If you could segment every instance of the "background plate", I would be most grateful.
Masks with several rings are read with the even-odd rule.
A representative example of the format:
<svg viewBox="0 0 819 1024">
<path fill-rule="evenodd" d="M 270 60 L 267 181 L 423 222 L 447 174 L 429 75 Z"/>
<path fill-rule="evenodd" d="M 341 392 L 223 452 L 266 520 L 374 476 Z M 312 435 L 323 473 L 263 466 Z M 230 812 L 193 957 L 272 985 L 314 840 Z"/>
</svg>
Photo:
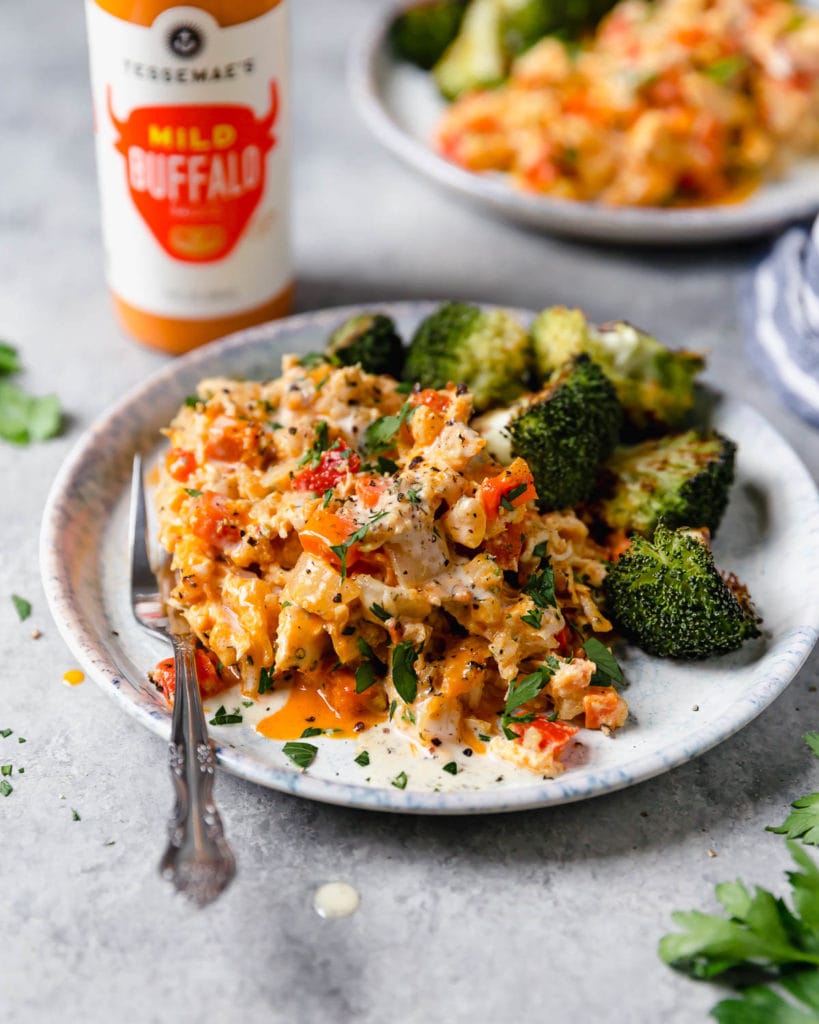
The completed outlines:
<svg viewBox="0 0 819 1024">
<path fill-rule="evenodd" d="M 588 239 L 660 245 L 725 241 L 773 232 L 796 220 L 805 219 L 819 211 L 819 158 L 804 159 L 793 166 L 782 179 L 764 184 L 743 203 L 695 209 L 617 208 L 594 203 L 562 200 L 522 192 L 508 185 L 502 175 L 480 175 L 464 170 L 438 156 L 431 147 L 435 126 L 446 105 L 429 74 L 394 59 L 387 42 L 387 32 L 396 12 L 408 5 L 406 0 L 379 10 L 352 50 L 349 68 L 351 89 L 356 106 L 374 134 L 396 156 L 428 178 L 488 210 L 550 232 Z"/>
<path fill-rule="evenodd" d="M 626 693 L 633 717 L 615 739 L 586 731 L 569 768 L 559 779 L 545 781 L 496 761 L 504 782 L 476 783 L 477 771 L 446 777 L 450 791 L 414 788 L 412 766 L 422 760 L 407 747 L 405 766 L 411 778 L 403 792 L 385 782 L 362 786 L 362 769 L 353 762 L 354 741 L 319 740 L 320 754 L 306 773 L 297 772 L 281 752 L 281 744 L 263 738 L 246 724 L 212 729 L 220 765 L 243 778 L 305 797 L 356 807 L 415 813 L 467 813 L 496 812 L 568 802 L 615 790 L 661 773 L 702 753 L 751 721 L 787 686 L 815 643 L 819 621 L 819 503 L 812 479 L 788 445 L 757 412 L 740 403 L 713 395 L 713 424 L 738 442 L 737 477 L 729 507 L 714 548 L 720 566 L 734 571 L 748 585 L 764 620 L 764 635 L 735 654 L 701 663 L 674 664 L 627 649 L 620 658 L 630 684 Z M 281 353 L 321 349 L 330 330 L 365 307 L 349 307 L 297 316 L 240 333 L 170 363 L 112 408 L 83 436 L 55 480 L 44 515 L 40 555 L 45 590 L 54 619 L 71 650 L 93 678 L 142 724 L 167 738 L 170 713 L 145 674 L 168 650 L 132 624 L 128 596 L 127 509 L 131 462 L 135 450 L 149 455 L 164 447 L 158 433 L 202 377 L 218 375 L 263 379 L 278 375 Z M 378 304 L 378 308 L 394 318 L 406 337 L 434 303 Z"/>
</svg>

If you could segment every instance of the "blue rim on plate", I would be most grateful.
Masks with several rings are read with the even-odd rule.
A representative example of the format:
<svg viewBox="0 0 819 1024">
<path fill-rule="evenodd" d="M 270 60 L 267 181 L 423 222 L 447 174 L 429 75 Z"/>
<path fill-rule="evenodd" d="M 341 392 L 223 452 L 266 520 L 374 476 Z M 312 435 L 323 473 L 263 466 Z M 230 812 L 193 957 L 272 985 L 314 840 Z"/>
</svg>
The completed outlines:
<svg viewBox="0 0 819 1024">
<path fill-rule="evenodd" d="M 667 209 L 607 206 L 599 203 L 565 200 L 523 192 L 508 184 L 501 175 L 472 173 L 440 157 L 428 143 L 438 113 L 445 108 L 429 74 L 393 59 L 388 42 L 388 31 L 398 11 L 413 5 L 406 0 L 397 0 L 378 9 L 359 36 L 350 52 L 348 75 L 352 100 L 375 137 L 400 160 L 448 191 L 499 215 L 554 233 L 579 238 L 631 244 L 665 245 L 721 242 L 770 234 L 793 222 L 806 219 L 819 211 L 819 159 L 812 158 L 792 167 L 781 180 L 766 182 L 744 202 L 691 209 Z"/>
<path fill-rule="evenodd" d="M 715 396 L 715 425 L 739 442 L 737 477 L 729 509 L 716 540 L 717 560 L 748 584 L 766 621 L 765 637 L 731 656 L 686 665 L 656 660 L 630 649 L 625 652 L 625 668 L 632 681 L 627 697 L 637 720 L 609 740 L 599 734 L 582 734 L 589 758 L 555 780 L 535 780 L 492 788 L 451 791 L 361 785 L 343 741 L 319 740 L 327 768 L 317 761 L 302 774 L 281 755 L 281 745 L 242 725 L 214 730 L 218 764 L 235 775 L 294 795 L 353 807 L 409 813 L 456 814 L 498 812 L 560 804 L 614 791 L 667 771 L 718 744 L 756 717 L 791 681 L 816 642 L 819 625 L 819 501 L 812 478 L 795 454 L 761 415 L 742 403 Z M 39 559 L 49 607 L 64 640 L 91 677 L 143 725 L 167 739 L 170 719 L 167 707 L 147 680 L 146 670 L 168 652 L 132 625 L 128 603 L 127 504 L 132 454 L 160 449 L 159 428 L 168 422 L 201 377 L 231 375 L 260 379 L 276 375 L 281 353 L 319 349 L 331 330 L 348 317 L 375 307 L 393 317 L 405 336 L 437 303 L 407 302 L 345 307 L 297 316 L 244 331 L 170 362 L 105 413 L 80 439 L 54 481 L 44 515 Z M 800 579 L 798 592 L 788 581 Z M 528 322 L 531 313 L 515 311 Z"/>
</svg>

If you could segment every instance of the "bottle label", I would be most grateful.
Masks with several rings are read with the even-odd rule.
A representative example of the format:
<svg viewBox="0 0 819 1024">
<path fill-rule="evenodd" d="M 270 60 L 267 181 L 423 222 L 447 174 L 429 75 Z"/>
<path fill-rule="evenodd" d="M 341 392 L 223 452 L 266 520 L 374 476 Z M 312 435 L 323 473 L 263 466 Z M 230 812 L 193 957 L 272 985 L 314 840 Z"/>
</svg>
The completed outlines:
<svg viewBox="0 0 819 1024">
<path fill-rule="evenodd" d="M 158 316 L 202 319 L 238 313 L 270 300 L 288 284 L 291 276 L 288 228 L 287 24 L 284 4 L 251 21 L 225 28 L 198 7 L 167 8 L 147 27 L 131 24 L 102 11 L 93 0 L 86 0 L 103 228 L 109 284 L 118 296 L 136 308 Z"/>
</svg>

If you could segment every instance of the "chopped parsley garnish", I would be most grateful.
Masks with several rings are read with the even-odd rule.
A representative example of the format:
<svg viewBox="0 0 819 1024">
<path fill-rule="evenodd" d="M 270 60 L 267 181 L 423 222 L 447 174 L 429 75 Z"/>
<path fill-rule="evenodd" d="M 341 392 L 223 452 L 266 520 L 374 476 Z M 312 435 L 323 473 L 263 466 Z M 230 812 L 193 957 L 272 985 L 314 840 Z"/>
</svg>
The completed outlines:
<svg viewBox="0 0 819 1024">
<path fill-rule="evenodd" d="M 0 779 L 0 792 L 4 797 L 8 797 L 13 791 L 13 787 L 8 781 L 4 779 Z"/>
<path fill-rule="evenodd" d="M 30 616 L 32 608 L 31 603 L 27 600 L 15 594 L 12 594 L 12 601 L 20 621 L 24 621 Z"/>
<path fill-rule="evenodd" d="M 397 707 L 397 702 L 394 698 L 390 704 L 389 708 L 388 719 L 391 721 L 394 715 L 395 711 Z"/>
<path fill-rule="evenodd" d="M 347 572 L 347 556 L 350 548 L 356 543 L 364 539 L 367 535 L 371 525 L 388 514 L 385 510 L 371 516 L 369 522 L 364 524 L 355 531 L 342 543 L 338 545 L 331 545 L 330 550 L 338 556 L 340 563 L 341 581 L 346 580 Z"/>
<path fill-rule="evenodd" d="M 612 685 L 623 682 L 623 675 L 619 665 L 614 657 L 601 641 L 593 637 L 585 641 L 583 648 L 587 656 L 596 666 L 596 671 L 592 679 L 592 684 L 606 686 Z"/>
<path fill-rule="evenodd" d="M 258 692 L 260 695 L 272 690 L 273 690 L 273 673 L 271 668 L 263 667 L 260 671 L 258 688 Z"/>
<path fill-rule="evenodd" d="M 399 472 L 399 466 L 395 461 L 379 455 L 376 461 L 376 471 L 382 475 L 392 475 Z"/>
<path fill-rule="evenodd" d="M 329 354 L 317 352 L 309 352 L 298 361 L 298 365 L 306 369 L 314 368 L 322 363 L 333 364 L 339 362 L 336 358 Z"/>
<path fill-rule="evenodd" d="M 314 745 L 309 743 L 296 741 L 292 741 L 284 744 L 282 751 L 290 760 L 300 768 L 304 770 L 313 762 L 319 749 Z"/>
<path fill-rule="evenodd" d="M 72 820 L 75 821 L 80 821 L 81 817 L 79 813 L 76 809 L 72 808 L 71 810 L 72 816 Z"/>
<path fill-rule="evenodd" d="M 355 672 L 355 688 L 357 694 L 361 694 L 373 686 L 377 681 L 373 664 L 369 661 L 363 661 L 357 668 Z"/>
<path fill-rule="evenodd" d="M 531 722 L 535 714 L 516 715 L 515 712 L 524 704 L 536 698 L 546 686 L 559 666 L 557 659 L 550 655 L 545 664 L 540 666 L 532 673 L 519 681 L 513 681 L 508 692 L 501 720 L 501 724 L 505 735 L 509 739 L 517 739 L 517 734 L 509 727 L 513 724 Z"/>
<path fill-rule="evenodd" d="M 419 491 L 411 488 L 407 490 L 406 494 L 407 498 L 411 504 L 416 505 L 421 502 L 421 497 Z"/>
<path fill-rule="evenodd" d="M 354 758 L 355 763 L 356 763 L 363 767 L 369 766 L 370 762 L 370 758 L 369 753 L 365 750 L 360 753 L 359 755 Z"/>
<path fill-rule="evenodd" d="M 548 607 L 556 607 L 554 572 L 551 565 L 547 563 L 533 573 L 521 591 L 528 595 L 539 609 L 544 609 Z"/>
<path fill-rule="evenodd" d="M 18 744 L 21 744 L 26 742 L 26 739 L 22 737 L 18 737 Z"/>
<path fill-rule="evenodd" d="M 742 54 L 735 54 L 716 59 L 701 70 L 717 84 L 726 84 L 743 71 L 749 66 L 748 58 Z"/>
<path fill-rule="evenodd" d="M 55 395 L 36 397 L 29 394 L 3 379 L 0 383 L 0 438 L 16 444 L 25 445 L 32 441 L 43 441 L 56 435 L 59 431 L 62 419 L 60 403 Z"/>
<path fill-rule="evenodd" d="M 402 771 L 391 781 L 391 785 L 401 790 L 405 789 L 408 781 L 408 777 L 405 771 Z"/>
<path fill-rule="evenodd" d="M 393 683 L 397 692 L 405 703 L 410 704 L 416 699 L 418 679 L 414 663 L 419 653 L 411 641 L 404 641 L 394 646 L 392 654 L 392 673 Z"/>
<path fill-rule="evenodd" d="M 196 498 L 200 497 L 202 495 L 202 491 L 200 489 L 190 488 L 184 488 L 185 492 L 189 497 Z"/>
<path fill-rule="evenodd" d="M 329 488 L 324 491 L 322 507 L 326 509 L 334 496 L 334 492 L 333 488 Z"/>
<path fill-rule="evenodd" d="M 0 731 L 0 737 L 6 738 L 12 734 L 13 730 L 10 728 L 6 728 L 1 730 Z"/>
<path fill-rule="evenodd" d="M 535 629 L 540 629 L 542 625 L 542 618 L 543 614 L 542 610 L 535 608 L 536 609 L 531 609 L 524 614 L 520 616 L 521 620 Z"/>
<path fill-rule="evenodd" d="M 371 455 L 385 452 L 394 448 L 397 435 L 404 423 L 411 417 L 415 408 L 409 402 L 405 402 L 398 414 L 380 417 L 368 426 L 364 434 L 363 445 L 364 451 Z"/>
<path fill-rule="evenodd" d="M 323 735 L 325 730 L 321 728 L 313 727 L 312 726 L 304 729 L 299 738 L 304 739 L 316 736 Z"/>
<path fill-rule="evenodd" d="M 402 720 L 409 722 L 412 724 L 416 724 L 416 716 L 414 711 L 408 706 L 406 706 L 402 714 Z"/>
<path fill-rule="evenodd" d="M 527 487 L 527 483 L 520 483 L 501 496 L 500 503 L 503 508 L 508 511 L 514 511 L 513 501 L 525 493 Z"/>
<path fill-rule="evenodd" d="M 186 396 L 184 403 L 185 406 L 191 408 L 195 408 L 202 400 L 195 394 Z"/>
<path fill-rule="evenodd" d="M 491 736 L 483 733 L 478 733 L 478 739 L 483 742 L 491 742 Z"/>
<path fill-rule="evenodd" d="M 533 557 L 540 559 L 546 557 L 548 549 L 548 541 L 541 541 L 533 547 Z"/>
<path fill-rule="evenodd" d="M 12 774 L 13 768 L 12 764 L 7 764 L 0 766 L 0 774 L 3 776 L 8 776 Z"/>
<path fill-rule="evenodd" d="M 230 713 L 226 711 L 223 704 L 217 710 L 213 718 L 209 720 L 209 724 L 216 726 L 222 725 L 237 724 L 243 721 L 242 715 L 238 709 Z"/>
<path fill-rule="evenodd" d="M 315 431 L 313 444 L 307 451 L 297 465 L 301 466 L 309 464 L 312 469 L 319 465 L 322 453 L 330 448 L 329 436 L 329 427 L 327 421 L 323 420 L 319 420 L 315 425 Z"/>
<path fill-rule="evenodd" d="M 369 607 L 372 614 L 383 622 L 385 622 L 393 616 L 378 603 L 374 603 Z"/>
<path fill-rule="evenodd" d="M 452 761 L 443 766 L 443 771 L 447 772 L 453 776 L 458 773 L 458 767 L 456 762 Z"/>
</svg>

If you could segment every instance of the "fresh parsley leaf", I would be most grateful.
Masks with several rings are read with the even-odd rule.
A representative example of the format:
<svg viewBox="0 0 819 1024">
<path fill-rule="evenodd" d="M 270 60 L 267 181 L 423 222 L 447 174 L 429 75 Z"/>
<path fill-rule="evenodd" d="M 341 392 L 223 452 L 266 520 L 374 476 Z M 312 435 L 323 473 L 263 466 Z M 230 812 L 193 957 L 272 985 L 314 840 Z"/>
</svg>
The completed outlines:
<svg viewBox="0 0 819 1024">
<path fill-rule="evenodd" d="M 596 670 L 591 682 L 596 685 L 610 685 L 623 682 L 623 675 L 619 665 L 614 657 L 604 644 L 595 637 L 591 637 L 582 645 L 587 657 L 596 665 Z"/>
<path fill-rule="evenodd" d="M 327 421 L 323 420 L 318 420 L 315 425 L 314 442 L 299 462 L 298 466 L 309 465 L 312 469 L 319 465 L 322 453 L 330 448 L 329 437 L 329 427 Z"/>
<path fill-rule="evenodd" d="M 393 475 L 399 472 L 399 467 L 396 462 L 383 456 L 379 455 L 376 461 L 376 473 L 383 475 Z"/>
<path fill-rule="evenodd" d="M 801 839 L 805 844 L 819 846 L 819 793 L 813 793 L 798 799 L 791 804 L 792 810 L 781 826 L 775 827 L 768 826 L 766 830 L 778 834 L 784 835 L 790 840 Z"/>
<path fill-rule="evenodd" d="M 397 702 L 394 698 L 390 704 L 389 708 L 388 719 L 391 721 L 393 718 L 395 711 L 397 707 Z"/>
<path fill-rule="evenodd" d="M 189 497 L 196 498 L 200 497 L 202 495 L 202 491 L 200 489 L 192 488 L 184 488 L 185 492 Z"/>
<path fill-rule="evenodd" d="M 236 724 L 243 722 L 242 714 L 237 709 L 231 713 L 227 712 L 223 704 L 217 710 L 213 718 L 208 723 L 215 726 L 223 725 Z"/>
<path fill-rule="evenodd" d="M 558 660 L 551 655 L 544 664 L 540 666 L 532 673 L 519 681 L 513 681 L 510 685 L 501 719 L 501 725 L 505 734 L 508 739 L 515 739 L 518 735 L 510 728 L 513 724 L 529 722 L 534 718 L 533 714 L 518 715 L 514 714 L 522 705 L 536 698 L 546 686 L 559 666 Z"/>
<path fill-rule="evenodd" d="M 406 772 L 402 771 L 391 781 L 391 785 L 398 789 L 405 790 L 408 780 Z"/>
<path fill-rule="evenodd" d="M 15 594 L 12 594 L 11 598 L 20 621 L 24 621 L 30 616 L 32 608 L 31 603 L 27 600 Z"/>
<path fill-rule="evenodd" d="M 547 556 L 548 545 L 548 541 L 541 541 L 533 547 L 533 555 L 535 558 L 542 559 Z"/>
<path fill-rule="evenodd" d="M 747 57 L 742 54 L 735 54 L 719 58 L 703 68 L 705 74 L 718 84 L 726 84 L 748 67 L 749 62 Z"/>
<path fill-rule="evenodd" d="M 344 542 L 338 545 L 331 545 L 330 550 L 338 556 L 340 563 L 340 569 L 342 582 L 346 579 L 347 571 L 347 556 L 350 549 L 354 544 L 363 540 L 367 535 L 371 525 L 388 514 L 385 510 L 371 516 L 369 522 L 364 524 L 346 538 Z"/>
<path fill-rule="evenodd" d="M 258 692 L 260 695 L 272 690 L 273 690 L 273 672 L 271 668 L 267 667 L 263 667 L 260 671 L 258 688 Z"/>
<path fill-rule="evenodd" d="M 0 438 L 17 444 L 24 445 L 32 441 L 43 441 L 57 434 L 60 428 L 62 416 L 59 400 L 53 395 L 38 397 L 31 396 L 7 381 L 0 381 Z"/>
<path fill-rule="evenodd" d="M 363 693 L 374 685 L 377 681 L 373 664 L 369 661 L 363 661 L 357 668 L 355 674 L 355 688 L 357 694 Z"/>
<path fill-rule="evenodd" d="M 405 703 L 410 704 L 415 700 L 417 693 L 418 676 L 414 664 L 418 653 L 411 641 L 404 641 L 394 646 L 392 654 L 392 677 L 395 688 L 399 695 Z"/>
<path fill-rule="evenodd" d="M 478 739 L 483 742 L 487 743 L 491 741 L 491 736 L 483 733 L 478 733 Z"/>
<path fill-rule="evenodd" d="M 554 571 L 548 562 L 530 575 L 526 585 L 522 588 L 522 592 L 528 595 L 539 609 L 544 609 L 548 607 L 556 607 Z"/>
<path fill-rule="evenodd" d="M 383 622 L 385 622 L 393 616 L 378 603 L 374 603 L 369 607 L 372 614 Z"/>
<path fill-rule="evenodd" d="M 501 496 L 500 503 L 503 508 L 508 511 L 514 511 L 515 507 L 513 504 L 514 500 L 522 495 L 527 490 L 527 483 L 520 483 Z"/>
<path fill-rule="evenodd" d="M 814 754 L 819 758 L 819 732 L 811 732 L 803 735 L 803 739 Z"/>
<path fill-rule="evenodd" d="M 21 368 L 21 365 L 17 351 L 14 347 L 4 342 L 0 342 L 0 374 L 10 374 L 18 372 Z"/>
<path fill-rule="evenodd" d="M 300 737 L 302 739 L 323 735 L 324 731 L 323 729 L 311 726 L 304 729 Z"/>
<path fill-rule="evenodd" d="M 8 797 L 13 791 L 13 787 L 8 781 L 4 779 L 0 779 L 0 792 L 4 797 Z"/>
<path fill-rule="evenodd" d="M 8 776 L 12 774 L 13 768 L 12 764 L 8 764 L 0 766 L 0 775 L 4 776 Z"/>
<path fill-rule="evenodd" d="M 355 763 L 356 763 L 363 767 L 369 766 L 370 762 L 370 758 L 369 753 L 365 750 L 360 753 L 359 755 L 354 758 Z"/>
<path fill-rule="evenodd" d="M 191 408 L 195 408 L 202 400 L 195 394 L 186 396 L 184 403 L 185 406 Z"/>
<path fill-rule="evenodd" d="M 402 716 L 402 720 L 409 722 L 412 724 L 416 724 L 416 717 L 415 713 L 410 706 L 406 705 L 404 709 Z"/>
<path fill-rule="evenodd" d="M 363 442 L 363 448 L 366 453 L 371 454 L 383 453 L 394 448 L 396 436 L 405 422 L 411 417 L 415 408 L 409 402 L 405 402 L 398 414 L 380 417 L 368 426 L 365 432 Z"/>
<path fill-rule="evenodd" d="M 819 971 L 805 971 L 781 979 L 779 984 L 802 1005 L 796 1005 L 765 986 L 753 986 L 744 990 L 738 998 L 721 1001 L 710 1013 L 721 1024 L 815 1024 L 819 1019 Z"/>
<path fill-rule="evenodd" d="M 12 734 L 13 730 L 9 728 L 5 728 L 0 731 L 0 737 L 6 738 Z"/>
<path fill-rule="evenodd" d="M 72 808 L 71 810 L 72 816 L 72 820 L 75 821 L 80 821 L 81 817 L 79 813 L 76 809 Z"/>
<path fill-rule="evenodd" d="M 452 761 L 443 766 L 443 771 L 447 772 L 453 776 L 458 773 L 458 767 L 456 762 Z"/>
<path fill-rule="evenodd" d="M 665 962 L 698 978 L 711 978 L 734 968 L 742 968 L 770 972 L 792 965 L 819 965 L 819 870 L 807 852 L 794 843 L 788 843 L 791 854 L 800 870 L 789 872 L 793 909 L 766 890 L 756 887 L 753 894 L 739 881 L 716 886 L 716 895 L 725 912 L 725 918 L 696 911 L 672 914 L 673 920 L 683 931 L 663 936 L 658 951 Z"/>
<path fill-rule="evenodd" d="M 333 488 L 329 488 L 324 491 L 322 507 L 326 509 L 334 496 L 334 492 Z"/>
<path fill-rule="evenodd" d="M 319 749 L 314 745 L 309 743 L 296 741 L 291 741 L 284 744 L 282 751 L 290 760 L 300 768 L 304 770 L 313 762 Z"/>
<path fill-rule="evenodd" d="M 407 498 L 411 504 L 416 505 L 421 502 L 421 497 L 419 491 L 411 488 L 407 490 L 406 495 Z"/>
<path fill-rule="evenodd" d="M 524 614 L 520 616 L 521 620 L 535 629 L 540 629 L 542 625 L 542 620 L 543 612 L 539 609 L 531 609 Z"/>
</svg>

